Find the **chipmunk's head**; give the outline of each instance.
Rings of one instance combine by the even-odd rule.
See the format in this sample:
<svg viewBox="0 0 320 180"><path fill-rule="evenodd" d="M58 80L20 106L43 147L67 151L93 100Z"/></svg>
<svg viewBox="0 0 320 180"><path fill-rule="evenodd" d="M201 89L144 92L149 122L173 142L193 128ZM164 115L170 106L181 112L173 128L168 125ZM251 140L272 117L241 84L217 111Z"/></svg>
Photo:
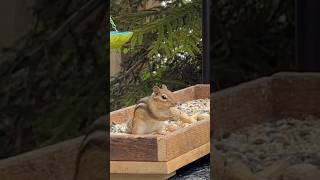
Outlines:
<svg viewBox="0 0 320 180"><path fill-rule="evenodd" d="M158 103L158 105L163 107L164 108L168 108L176 106L178 102L177 101L173 93L168 89L166 85L163 84L161 87L155 86L153 88L153 92L152 96L154 101Z"/></svg>

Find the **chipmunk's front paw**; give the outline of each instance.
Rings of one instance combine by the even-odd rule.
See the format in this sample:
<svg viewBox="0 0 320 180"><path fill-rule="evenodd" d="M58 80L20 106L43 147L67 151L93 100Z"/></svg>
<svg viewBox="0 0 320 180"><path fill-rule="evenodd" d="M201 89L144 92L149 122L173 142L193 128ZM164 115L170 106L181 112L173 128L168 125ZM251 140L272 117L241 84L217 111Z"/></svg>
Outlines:
<svg viewBox="0 0 320 180"><path fill-rule="evenodd" d="M184 115L185 116L181 116L180 119L182 122L190 124L197 122L196 118L190 116Z"/></svg>
<svg viewBox="0 0 320 180"><path fill-rule="evenodd" d="M185 123L187 123L191 124L197 122L197 121L194 117L190 116L187 115L187 114L180 110L174 107L175 108L171 108L170 110L173 115L175 120L179 120Z"/></svg>

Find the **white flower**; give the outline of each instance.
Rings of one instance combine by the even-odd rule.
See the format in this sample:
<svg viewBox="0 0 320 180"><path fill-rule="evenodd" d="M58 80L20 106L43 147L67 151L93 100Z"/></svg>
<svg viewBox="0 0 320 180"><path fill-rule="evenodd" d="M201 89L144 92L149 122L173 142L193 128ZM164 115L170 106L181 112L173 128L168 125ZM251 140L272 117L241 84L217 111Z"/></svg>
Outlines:
<svg viewBox="0 0 320 180"><path fill-rule="evenodd" d="M167 2L163 1L161 2L161 6L166 7L167 6Z"/></svg>

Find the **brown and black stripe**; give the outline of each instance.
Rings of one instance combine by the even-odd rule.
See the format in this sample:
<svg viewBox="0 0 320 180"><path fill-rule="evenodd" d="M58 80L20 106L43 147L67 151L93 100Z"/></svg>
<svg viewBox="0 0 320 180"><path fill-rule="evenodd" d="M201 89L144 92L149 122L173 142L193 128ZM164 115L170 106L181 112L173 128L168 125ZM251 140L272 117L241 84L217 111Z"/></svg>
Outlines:
<svg viewBox="0 0 320 180"><path fill-rule="evenodd" d="M149 102L149 98L151 97L147 97L143 98L138 101L136 107L135 105L134 114L135 117L135 113L137 109L141 108L145 110L151 118L156 119L157 119L157 118L153 111L149 108L148 104Z"/></svg>

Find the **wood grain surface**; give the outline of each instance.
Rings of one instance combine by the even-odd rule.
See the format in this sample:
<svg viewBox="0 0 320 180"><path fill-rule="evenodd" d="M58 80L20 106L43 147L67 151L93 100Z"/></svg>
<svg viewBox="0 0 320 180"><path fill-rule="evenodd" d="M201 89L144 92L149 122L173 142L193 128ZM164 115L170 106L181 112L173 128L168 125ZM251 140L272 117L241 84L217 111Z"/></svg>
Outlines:
<svg viewBox="0 0 320 180"><path fill-rule="evenodd" d="M158 157L157 136L153 135L136 136L132 135L113 135L111 136L110 137L110 160L114 161L115 160L125 160L146 161L158 161Z"/></svg>
<svg viewBox="0 0 320 180"><path fill-rule="evenodd" d="M210 121L208 120L204 120L196 123L191 126L190 126L168 135L166 138L166 159L164 159L164 161L168 161L196 148L201 146L202 145L207 143L210 142Z"/></svg>
<svg viewBox="0 0 320 180"><path fill-rule="evenodd" d="M202 157L206 155L210 152L210 144L209 142L205 144L192 150L177 157L169 161L165 162L152 162L130 161L111 161L110 164L110 173L115 174L123 173L126 174L170 174L174 172L178 169Z"/></svg>

